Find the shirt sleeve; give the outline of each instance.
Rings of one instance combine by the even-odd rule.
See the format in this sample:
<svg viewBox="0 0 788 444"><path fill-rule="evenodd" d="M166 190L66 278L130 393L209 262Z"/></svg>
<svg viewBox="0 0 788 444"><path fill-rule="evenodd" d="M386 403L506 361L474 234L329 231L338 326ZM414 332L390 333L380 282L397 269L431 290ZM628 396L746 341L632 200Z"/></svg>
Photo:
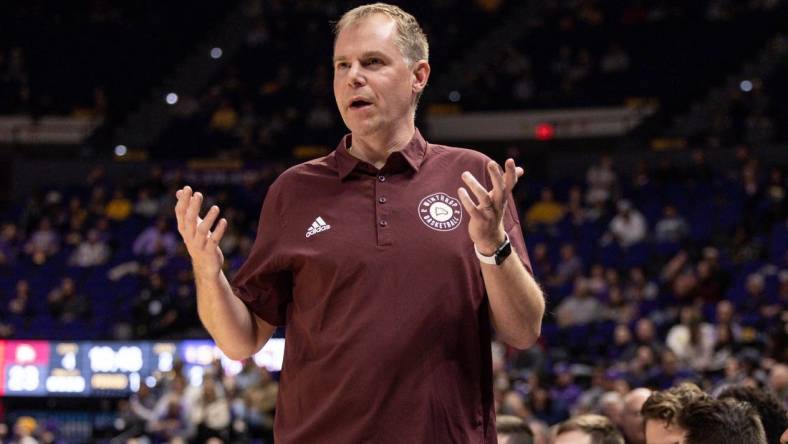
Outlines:
<svg viewBox="0 0 788 444"><path fill-rule="evenodd" d="M232 280L231 285L234 294L244 302L251 311L263 320L272 325L280 326L286 323L288 308L292 299L292 274L287 267L282 250L283 221L281 214L279 187L275 181L270 188L264 201L259 221L256 239L249 255Z"/></svg>

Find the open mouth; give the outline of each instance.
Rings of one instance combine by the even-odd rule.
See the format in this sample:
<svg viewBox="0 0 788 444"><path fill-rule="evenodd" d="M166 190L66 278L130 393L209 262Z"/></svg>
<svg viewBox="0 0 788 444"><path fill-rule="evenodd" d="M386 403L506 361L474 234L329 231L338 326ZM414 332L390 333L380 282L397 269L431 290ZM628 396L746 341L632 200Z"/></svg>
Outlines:
<svg viewBox="0 0 788 444"><path fill-rule="evenodd" d="M371 102L359 99L357 100L353 100L350 105L351 110L352 109L362 109L371 106Z"/></svg>

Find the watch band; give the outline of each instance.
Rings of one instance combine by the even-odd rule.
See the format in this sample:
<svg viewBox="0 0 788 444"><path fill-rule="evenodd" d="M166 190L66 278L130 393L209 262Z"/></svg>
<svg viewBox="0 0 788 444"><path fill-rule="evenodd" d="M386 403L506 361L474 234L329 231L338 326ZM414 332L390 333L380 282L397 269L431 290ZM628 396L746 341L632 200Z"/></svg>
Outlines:
<svg viewBox="0 0 788 444"><path fill-rule="evenodd" d="M503 243L498 247L494 253L490 256L483 255L474 244L474 248L477 258L483 263L491 265L499 265L508 257L511 252L511 245L510 240L507 233L505 233L505 239Z"/></svg>

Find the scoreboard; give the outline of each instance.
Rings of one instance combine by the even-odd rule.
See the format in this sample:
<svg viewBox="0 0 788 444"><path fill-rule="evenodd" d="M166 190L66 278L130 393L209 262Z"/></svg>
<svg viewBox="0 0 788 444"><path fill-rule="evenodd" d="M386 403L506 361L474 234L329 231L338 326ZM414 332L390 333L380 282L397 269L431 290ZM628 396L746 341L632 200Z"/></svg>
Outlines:
<svg viewBox="0 0 788 444"><path fill-rule="evenodd" d="M225 373L232 375L239 373L243 363L227 358L211 340L111 342L107 341L53 341L31 340L0 340L0 396L19 396L34 397L57 396L124 396L137 391L141 384L154 385L157 376L172 369L175 361L183 361L185 374L191 385L200 386L205 368L217 359L221 361ZM253 358L256 364L273 372L280 371L284 352L284 339L272 338Z"/></svg>

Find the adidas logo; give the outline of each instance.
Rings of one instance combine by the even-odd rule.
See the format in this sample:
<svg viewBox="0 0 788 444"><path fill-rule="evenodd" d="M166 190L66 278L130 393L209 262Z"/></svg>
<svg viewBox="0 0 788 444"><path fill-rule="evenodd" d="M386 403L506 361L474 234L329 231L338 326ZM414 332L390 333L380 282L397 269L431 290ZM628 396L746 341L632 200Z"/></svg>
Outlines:
<svg viewBox="0 0 788 444"><path fill-rule="evenodd" d="M327 224L321 217L317 217L315 220L307 230L306 235L306 239L314 235L319 233L330 229L331 225Z"/></svg>

